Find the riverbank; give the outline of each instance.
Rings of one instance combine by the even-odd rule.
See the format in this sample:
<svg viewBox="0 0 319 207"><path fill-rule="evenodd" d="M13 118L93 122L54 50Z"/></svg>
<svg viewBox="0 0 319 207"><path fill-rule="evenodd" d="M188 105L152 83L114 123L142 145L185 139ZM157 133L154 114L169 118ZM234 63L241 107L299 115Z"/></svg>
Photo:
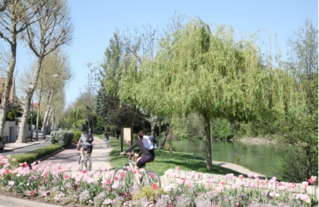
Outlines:
<svg viewBox="0 0 319 207"><path fill-rule="evenodd" d="M155 153L156 155L155 161L147 164L147 169L156 171L160 176L164 175L168 169L173 169L178 166L182 170L191 171L195 171L203 173L220 174L227 174L232 173L237 176L241 174L247 176L247 174L257 174L262 177L266 177L266 175L262 173L258 173L236 164L228 162L213 160L212 162L213 166L211 170L207 170L206 165L206 156L199 156L198 154L179 152L181 151L173 151L172 155L166 150L160 149L162 150L157 149ZM111 139L111 145L113 149L110 153L110 165L113 167L117 167L122 166L126 162L127 158L118 156L120 152L120 141L113 139ZM128 148L129 145L124 145L124 149Z"/></svg>
<svg viewBox="0 0 319 207"><path fill-rule="evenodd" d="M234 141L238 141L249 144L257 144L255 145L262 144L276 144L277 142L276 140L269 138L253 137L249 137L245 138L242 138L234 140Z"/></svg>

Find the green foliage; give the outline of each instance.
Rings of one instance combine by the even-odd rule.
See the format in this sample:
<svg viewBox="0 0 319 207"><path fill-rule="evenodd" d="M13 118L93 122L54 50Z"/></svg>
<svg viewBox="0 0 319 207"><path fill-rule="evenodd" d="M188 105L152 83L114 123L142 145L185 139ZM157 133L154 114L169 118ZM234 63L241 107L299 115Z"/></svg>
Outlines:
<svg viewBox="0 0 319 207"><path fill-rule="evenodd" d="M289 178L298 181L307 180L310 176L318 174L318 123L318 114L308 115L301 114L297 114L290 114L290 117L286 115L285 120L281 119L279 123L274 126L274 129L281 137L280 141L284 144L283 145L282 166L280 169L283 178L285 179Z"/></svg>
<svg viewBox="0 0 319 207"><path fill-rule="evenodd" d="M138 191L134 193L132 199L134 200L132 201L140 200L144 198L149 201L153 201L157 199L162 194L164 194L164 190L162 188L152 189L152 186L144 186Z"/></svg>
<svg viewBox="0 0 319 207"><path fill-rule="evenodd" d="M73 132L67 131L52 131L51 134L51 140L52 144L58 144L64 147L71 144L74 134Z"/></svg>
<svg viewBox="0 0 319 207"><path fill-rule="evenodd" d="M193 139L200 138L204 137L205 132L204 131L203 125L203 121L201 117L197 114L193 113L185 117L175 116L173 116L171 120L172 130L175 136L178 138Z"/></svg>
<svg viewBox="0 0 319 207"><path fill-rule="evenodd" d="M81 137L82 132L78 130L73 130L73 132L74 134L71 142L73 143L77 143L78 142L80 137Z"/></svg>
<svg viewBox="0 0 319 207"><path fill-rule="evenodd" d="M291 52L289 58L290 62L286 62L286 69L294 79L294 91L300 95L300 104L296 106L285 105L285 114L279 114L277 119L271 124L271 129L281 136L281 141L285 147L286 152L282 157L282 165L281 169L282 175L285 178L289 177L297 181L307 180L310 176L318 174L318 29L314 27L314 26L310 20L306 19L304 25L296 31L288 43L291 48Z"/></svg>
<svg viewBox="0 0 319 207"><path fill-rule="evenodd" d="M11 158L10 163L12 166L17 167L19 163L25 163L23 162L30 163L31 163L37 160L58 150L62 149L62 145L52 144L39 149L33 150L33 151L21 154L12 155ZM16 160L14 163L11 159L16 158Z"/></svg>
<svg viewBox="0 0 319 207"><path fill-rule="evenodd" d="M16 116L16 112L12 110L8 112L6 119L8 121L14 121Z"/></svg>
<svg viewBox="0 0 319 207"><path fill-rule="evenodd" d="M225 139L233 135L232 131L231 126L228 120L220 118L214 120L211 131L211 134L213 138L221 138Z"/></svg>

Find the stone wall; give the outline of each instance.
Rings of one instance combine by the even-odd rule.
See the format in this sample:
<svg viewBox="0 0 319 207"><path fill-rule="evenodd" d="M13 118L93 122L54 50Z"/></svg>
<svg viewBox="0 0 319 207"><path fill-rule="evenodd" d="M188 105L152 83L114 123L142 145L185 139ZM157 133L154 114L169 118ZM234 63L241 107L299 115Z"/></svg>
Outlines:
<svg viewBox="0 0 319 207"><path fill-rule="evenodd" d="M162 185L163 186L171 183L176 184L183 182L186 184L188 183L195 184L202 184L208 187L215 187L221 184L227 189L235 188L239 186L243 186L245 188L259 188L267 190L275 191L279 190L286 190L291 191L297 193L306 193L310 195L316 194L318 199L319 197L318 186L313 185L309 185L308 182L299 183L279 182L274 178L270 179L271 180L264 179L257 175L251 175L251 177L245 177L241 176L237 177L232 174L223 175L217 174L201 173L193 171L185 171L177 169L168 169L165 173L165 175L161 177Z"/></svg>

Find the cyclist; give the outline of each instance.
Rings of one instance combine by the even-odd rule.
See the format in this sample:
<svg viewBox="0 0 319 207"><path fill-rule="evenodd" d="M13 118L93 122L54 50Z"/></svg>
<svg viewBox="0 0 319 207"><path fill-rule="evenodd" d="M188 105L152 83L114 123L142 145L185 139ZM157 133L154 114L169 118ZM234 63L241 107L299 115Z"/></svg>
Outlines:
<svg viewBox="0 0 319 207"><path fill-rule="evenodd" d="M84 151L87 151L89 148L88 155L90 158L93 150L93 143L92 145L93 140L93 136L90 134L86 133L82 133L82 135L79 140L77 144L77 146L76 150L80 150L81 154L81 162L84 158ZM81 144L83 145L81 146L83 147L79 148Z"/></svg>
<svg viewBox="0 0 319 207"><path fill-rule="evenodd" d="M139 169L143 167L146 163L154 161L155 157L155 155L154 150L149 150L144 147L143 141L144 131L142 131L142 130L138 132L138 139L131 147L124 151L119 154L123 155L127 152L128 152L132 151L135 147L139 146L140 150L140 151L143 155L137 162L136 167L135 165L136 175L138 178L139 174Z"/></svg>

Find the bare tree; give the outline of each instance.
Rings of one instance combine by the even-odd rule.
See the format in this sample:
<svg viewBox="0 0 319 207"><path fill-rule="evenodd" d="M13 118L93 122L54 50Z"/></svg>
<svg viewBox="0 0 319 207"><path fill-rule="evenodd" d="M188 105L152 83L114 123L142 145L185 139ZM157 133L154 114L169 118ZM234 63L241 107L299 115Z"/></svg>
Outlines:
<svg viewBox="0 0 319 207"><path fill-rule="evenodd" d="M18 142L22 143L26 142L26 128L27 118L29 111L29 105L38 81L38 79L42 66L43 61L46 56L61 46L70 43L72 38L73 28L69 15L68 7L66 2L62 0L51 1L41 0L37 0L35 9L40 12L36 13L37 19L40 19L31 27L27 27L26 34L24 38L27 42L29 47L37 57L37 64L34 70L33 74L32 81L26 95L26 102L24 105L24 111L22 117L21 127L17 141Z"/></svg>
<svg viewBox="0 0 319 207"><path fill-rule="evenodd" d="M16 63L17 47L17 39L18 35L24 31L28 27L37 21L36 15L37 13L37 8L41 8L41 4L36 8L34 7L34 3L31 1L9 0L5 0L0 6L0 38L9 44L10 52L10 61L9 66L6 72L6 78L4 90L2 96L2 100L0 110L0 136L4 135L3 134L6 116L8 112L8 106L10 89L13 83L13 76L15 68Z"/></svg>

